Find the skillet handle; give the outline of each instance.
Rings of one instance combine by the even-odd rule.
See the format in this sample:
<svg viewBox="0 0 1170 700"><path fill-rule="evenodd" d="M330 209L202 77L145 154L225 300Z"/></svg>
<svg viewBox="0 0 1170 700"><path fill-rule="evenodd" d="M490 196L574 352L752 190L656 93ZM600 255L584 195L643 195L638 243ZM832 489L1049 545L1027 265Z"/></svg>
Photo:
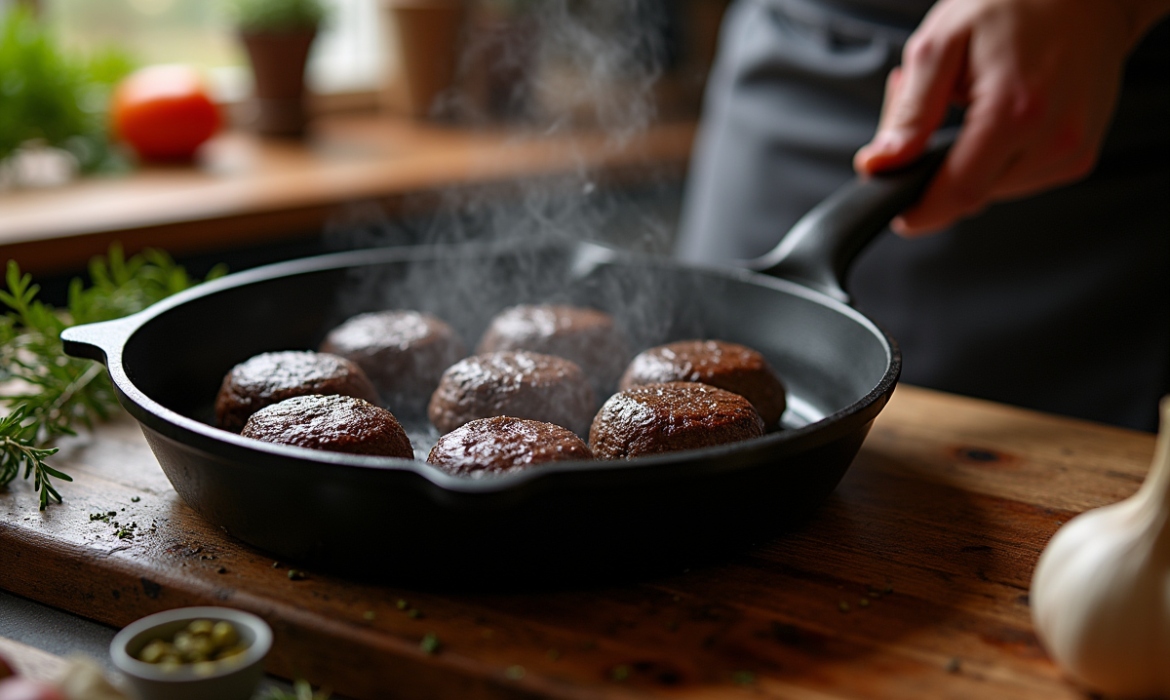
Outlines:
<svg viewBox="0 0 1170 700"><path fill-rule="evenodd" d="M844 277L854 259L889 223L892 219L918 200L942 164L958 133L957 128L937 131L926 150L918 160L903 168L867 177L855 177L803 216L772 251L759 258L745 262L743 266L769 275L795 281L847 303L851 300L843 288Z"/></svg>
<svg viewBox="0 0 1170 700"><path fill-rule="evenodd" d="M113 320L70 327L63 330L61 334L65 354L74 357L93 360L108 365L111 357L120 356L123 346L132 334L143 323L138 313L130 316Z"/></svg>

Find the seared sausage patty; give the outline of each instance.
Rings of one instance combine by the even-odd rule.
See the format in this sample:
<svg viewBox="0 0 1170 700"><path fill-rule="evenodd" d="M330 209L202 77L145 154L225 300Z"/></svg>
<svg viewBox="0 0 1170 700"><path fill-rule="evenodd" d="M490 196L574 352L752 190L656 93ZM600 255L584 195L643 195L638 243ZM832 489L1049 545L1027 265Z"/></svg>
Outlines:
<svg viewBox="0 0 1170 700"><path fill-rule="evenodd" d="M362 368L380 394L385 405L396 411L422 414L444 370L468 354L463 341L447 323L433 316L410 310L394 310L357 315L330 332L321 345L321 351L345 357Z"/></svg>
<svg viewBox="0 0 1170 700"><path fill-rule="evenodd" d="M413 459L414 455L410 440L397 420L389 411L358 398L335 395L327 396L311 395L290 398L257 411L248 420L241 432L242 436L268 442L328 451Z"/></svg>
<svg viewBox="0 0 1170 700"><path fill-rule="evenodd" d="M216 418L218 427L238 433L253 413L267 406L295 396L340 394L363 399L376 404L380 401L377 392L363 371L354 363L338 356L308 351L265 352L235 366L224 378L216 399Z"/></svg>
<svg viewBox="0 0 1170 700"><path fill-rule="evenodd" d="M674 451L699 448L745 440L764 435L764 424L755 408L740 395L703 384L688 382L669 382L635 387L615 394L601 407L592 424L589 440L590 447L596 459L620 459Z"/></svg>
<svg viewBox="0 0 1170 700"><path fill-rule="evenodd" d="M652 348L637 355L626 370L619 387L625 390L641 385L679 381L703 383L738 394L749 400L759 413L767 429L776 429L786 406L785 387L762 355L751 348L733 343L715 340L686 340Z"/></svg>
<svg viewBox="0 0 1170 700"><path fill-rule="evenodd" d="M471 421L442 437L430 452L427 462L457 476L476 477L505 474L535 467L549 462L592 459L592 452L578 436L561 426L539 421L502 416Z"/></svg>
<svg viewBox="0 0 1170 700"><path fill-rule="evenodd" d="M595 406L594 395L584 374L576 364L564 358L524 351L476 354L458 362L444 373L431 399L428 412L432 424L442 433L447 433L475 419L506 415L547 422L562 426L580 435L588 428Z"/></svg>
<svg viewBox="0 0 1170 700"><path fill-rule="evenodd" d="M630 356L628 343L610 315L594 309L561 305L521 305L506 309L495 317L481 339L478 348L479 353L506 350L526 350L566 358L577 364L589 379L597 397L608 396L613 390Z"/></svg>

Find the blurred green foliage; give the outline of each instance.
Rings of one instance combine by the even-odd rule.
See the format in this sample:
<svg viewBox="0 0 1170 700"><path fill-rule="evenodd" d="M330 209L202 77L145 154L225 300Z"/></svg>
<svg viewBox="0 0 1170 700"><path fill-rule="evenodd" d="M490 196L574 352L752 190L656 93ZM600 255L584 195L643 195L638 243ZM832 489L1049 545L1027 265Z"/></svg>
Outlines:
<svg viewBox="0 0 1170 700"><path fill-rule="evenodd" d="M233 0L230 5L238 30L247 33L269 33L299 31L316 28L328 19L327 9L321 0Z"/></svg>
<svg viewBox="0 0 1170 700"><path fill-rule="evenodd" d="M34 141L69 151L77 160L82 173L118 167L119 159L110 146L107 114L110 94L115 83L134 68L132 62L122 53L112 50L101 51L90 56L76 56L64 51L45 26L18 4L0 15L0 162L9 157L24 143Z"/></svg>

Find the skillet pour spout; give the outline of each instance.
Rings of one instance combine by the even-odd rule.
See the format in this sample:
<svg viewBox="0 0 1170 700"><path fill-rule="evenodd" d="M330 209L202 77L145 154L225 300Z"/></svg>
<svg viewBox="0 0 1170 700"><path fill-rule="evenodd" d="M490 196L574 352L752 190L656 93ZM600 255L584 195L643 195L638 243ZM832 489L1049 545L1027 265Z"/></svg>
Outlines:
<svg viewBox="0 0 1170 700"><path fill-rule="evenodd" d="M70 328L62 334L67 354L105 362L122 405L137 419L161 467L185 503L214 525L283 561L365 577L454 587L514 586L628 576L691 565L758 539L810 514L834 490L895 387L902 362L894 340L846 302L838 280L854 254L920 191L938 160L924 172L856 181L809 214L773 252L750 266L768 273L684 265L670 259L622 254L585 243L561 242L499 248L476 244L367 250L301 259L238 273L190 289L123 320ZM445 475L424 462L315 451L249 440L212 426L211 407L221 378L233 365L264 351L315 348L328 330L356 312L411 307L446 319L472 348L493 314L517 303L570 303L611 313L636 350L689 337L719 338L758 349L787 383L789 408L779 430L746 442L624 461L565 462L498 478L468 479ZM421 458L438 437L423 417L399 416Z"/></svg>

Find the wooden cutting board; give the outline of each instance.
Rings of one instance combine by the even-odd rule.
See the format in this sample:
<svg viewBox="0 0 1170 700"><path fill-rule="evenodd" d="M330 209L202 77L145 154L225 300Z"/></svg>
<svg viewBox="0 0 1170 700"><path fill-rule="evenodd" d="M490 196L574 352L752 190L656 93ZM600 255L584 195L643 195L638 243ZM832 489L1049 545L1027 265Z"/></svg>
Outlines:
<svg viewBox="0 0 1170 700"><path fill-rule="evenodd" d="M1029 618L1028 585L1037 556L1056 529L1076 513L1127 497L1137 489L1153 456L1154 436L904 386L899 388L840 487L813 518L790 532L712 564L605 586L518 593L448 593L355 582L308 570L302 580L290 579L288 566L235 541L184 506L167 482L132 420L123 418L64 445L54 464L76 478L60 488L67 501L40 514L28 482L17 482L0 495L0 588L119 627L152 612L188 605L225 605L253 611L271 622L277 639L267 670L360 698L712 698L716 697L853 698L1084 698L1084 692L1066 681L1037 644ZM419 647L428 633L441 644L433 654ZM132 537L117 534L133 523Z"/></svg>

